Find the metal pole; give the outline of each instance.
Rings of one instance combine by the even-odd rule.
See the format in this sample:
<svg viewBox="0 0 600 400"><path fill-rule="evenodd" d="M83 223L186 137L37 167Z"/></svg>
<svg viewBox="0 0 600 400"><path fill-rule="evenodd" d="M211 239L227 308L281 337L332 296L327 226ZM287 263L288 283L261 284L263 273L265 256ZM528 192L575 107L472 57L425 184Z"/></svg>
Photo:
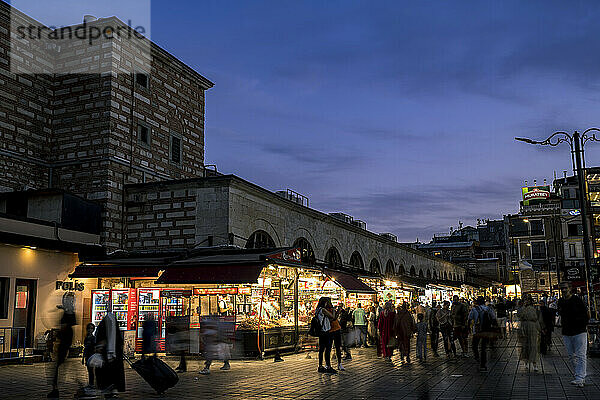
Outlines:
<svg viewBox="0 0 600 400"><path fill-rule="evenodd" d="M592 312L591 307L591 301L592 293L590 281L590 245L589 241L590 239L587 214L587 208L585 190L584 176L585 172L582 166L581 153L581 142L579 132L575 131L573 135L573 140L575 148L575 153L577 168L577 172L579 191L579 199L581 211L583 231L583 239L584 261L585 274L586 280L588 309L590 313Z"/></svg>

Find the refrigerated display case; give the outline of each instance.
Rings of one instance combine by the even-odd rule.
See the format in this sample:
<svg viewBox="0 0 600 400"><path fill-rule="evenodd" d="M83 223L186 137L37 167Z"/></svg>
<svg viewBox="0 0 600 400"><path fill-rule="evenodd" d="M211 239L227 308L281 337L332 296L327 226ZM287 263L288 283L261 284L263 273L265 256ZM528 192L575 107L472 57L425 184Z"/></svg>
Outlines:
<svg viewBox="0 0 600 400"><path fill-rule="evenodd" d="M104 316L106 315L108 303L110 299L110 290L92 290L92 323L97 326L98 326Z"/></svg>
<svg viewBox="0 0 600 400"><path fill-rule="evenodd" d="M119 329L126 330L128 326L129 289L121 289L123 290L111 289L111 295L112 309L115 315Z"/></svg>
<svg viewBox="0 0 600 400"><path fill-rule="evenodd" d="M159 332L161 340L166 338L166 324L168 317L173 317L184 316L187 310L184 294L184 291L180 289L162 289L160 293L161 304L160 317L160 330ZM191 289L189 294L185 293L187 295L188 299L191 294Z"/></svg>
<svg viewBox="0 0 600 400"><path fill-rule="evenodd" d="M152 314L154 320L159 321L160 295L160 289L142 289L141 287L138 291L138 319L137 330L136 351L141 351L142 345L143 322L144 322L149 314ZM160 347L161 342L159 337L158 343ZM161 343L164 344L164 339Z"/></svg>

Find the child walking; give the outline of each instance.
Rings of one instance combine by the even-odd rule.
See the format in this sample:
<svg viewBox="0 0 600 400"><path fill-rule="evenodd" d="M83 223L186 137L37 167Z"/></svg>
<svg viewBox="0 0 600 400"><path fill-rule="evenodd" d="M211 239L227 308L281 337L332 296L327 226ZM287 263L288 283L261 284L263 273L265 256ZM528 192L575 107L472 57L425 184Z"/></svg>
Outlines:
<svg viewBox="0 0 600 400"><path fill-rule="evenodd" d="M421 361L426 360L427 328L427 324L424 320L424 316L421 312L417 316L417 322L416 326L417 330L417 337L416 348L417 358Z"/></svg>

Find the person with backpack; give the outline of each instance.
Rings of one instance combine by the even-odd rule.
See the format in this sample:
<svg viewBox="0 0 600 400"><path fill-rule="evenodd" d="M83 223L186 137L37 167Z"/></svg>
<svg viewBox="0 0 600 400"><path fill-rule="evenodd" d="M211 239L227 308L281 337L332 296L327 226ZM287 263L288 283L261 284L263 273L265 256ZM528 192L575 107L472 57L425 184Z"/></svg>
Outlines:
<svg viewBox="0 0 600 400"><path fill-rule="evenodd" d="M487 347L494 334L494 327L496 324L496 316L491 307L485 305L485 299L481 296L476 299L475 304L468 317L469 322L472 323L472 331L473 335L472 342L472 346L474 357L480 364L480 371L484 372L487 371Z"/></svg>
<svg viewBox="0 0 600 400"><path fill-rule="evenodd" d="M335 374L337 371L331 367L331 354L333 334L330 332L331 328L331 322L334 318L334 315L328 310L332 308L330 297L320 297L315 313L315 317L314 321L319 324L319 363L318 372ZM313 329L313 321L311 321L311 329ZM325 361L325 368L323 365L323 361Z"/></svg>
<svg viewBox="0 0 600 400"><path fill-rule="evenodd" d="M533 300L530 294L524 294L521 305L517 313L520 323L519 339L521 343L521 358L526 364L527 369L530 369L532 365L534 371L538 371L537 363L539 356L540 344L539 344L541 332L543 327L542 319L539 311L534 307Z"/></svg>

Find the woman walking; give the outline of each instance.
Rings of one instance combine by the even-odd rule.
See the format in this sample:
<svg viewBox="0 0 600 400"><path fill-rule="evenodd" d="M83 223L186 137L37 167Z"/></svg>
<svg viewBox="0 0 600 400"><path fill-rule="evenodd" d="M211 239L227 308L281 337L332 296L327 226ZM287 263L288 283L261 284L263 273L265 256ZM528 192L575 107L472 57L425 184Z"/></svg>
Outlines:
<svg viewBox="0 0 600 400"><path fill-rule="evenodd" d="M408 303L404 302L401 306L398 307L394 325L402 362L405 358L407 363L410 363L410 340L412 336L416 331L416 324L409 310Z"/></svg>
<svg viewBox="0 0 600 400"><path fill-rule="evenodd" d="M333 308L329 297L320 297L315 313L320 323L322 332L319 338L319 363L318 372L323 373L330 373L334 374L338 372L331 367L330 361L333 335L331 331L331 322L334 318L334 315L328 310ZM323 367L324 357L326 367Z"/></svg>
<svg viewBox="0 0 600 400"><path fill-rule="evenodd" d="M375 307L371 306L368 313L367 318L368 322L367 331L369 341L371 345L376 345L377 339L377 323L376 312Z"/></svg>
<svg viewBox="0 0 600 400"><path fill-rule="evenodd" d="M527 294L523 296L521 308L517 311L517 316L520 321L520 328L519 337L521 344L521 359L525 362L528 369L530 369L533 363L533 370L538 372L537 362L539 355L539 344L540 334L542 330L542 325L540 316L538 310L534 307L531 295Z"/></svg>
<svg viewBox="0 0 600 400"><path fill-rule="evenodd" d="M379 344L381 353L384 358L390 360L393 353L393 349L395 346L395 336L394 329L395 313L393 310L393 306L391 302L386 302L383 310L380 314L378 321Z"/></svg>
<svg viewBox="0 0 600 400"><path fill-rule="evenodd" d="M345 369L341 363L342 357L342 349L341 326L339 320L340 315L339 308L337 310L333 308L333 306L330 301L326 309L334 316L330 321L331 328L329 332L331 333L332 337L332 342L335 347L336 356L338 364L338 371L344 371Z"/></svg>

